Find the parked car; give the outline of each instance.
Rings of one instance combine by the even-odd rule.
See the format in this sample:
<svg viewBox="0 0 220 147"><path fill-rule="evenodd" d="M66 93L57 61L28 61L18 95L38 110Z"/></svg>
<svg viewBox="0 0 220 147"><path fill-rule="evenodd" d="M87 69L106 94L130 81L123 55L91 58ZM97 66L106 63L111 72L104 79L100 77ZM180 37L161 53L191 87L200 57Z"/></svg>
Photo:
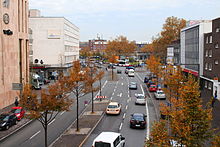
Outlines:
<svg viewBox="0 0 220 147"><path fill-rule="evenodd" d="M135 97L136 95L136 99L135 104L139 104L144 105L146 104L146 99L144 94L136 94Z"/></svg>
<svg viewBox="0 0 220 147"><path fill-rule="evenodd" d="M155 85L155 82L151 80L149 80L147 84L148 89L151 85Z"/></svg>
<svg viewBox="0 0 220 147"><path fill-rule="evenodd" d="M117 69L117 73L120 74L123 72L119 69Z"/></svg>
<svg viewBox="0 0 220 147"><path fill-rule="evenodd" d="M152 92L156 92L157 90L157 86L152 84L151 86L150 84L149 91Z"/></svg>
<svg viewBox="0 0 220 147"><path fill-rule="evenodd" d="M93 142L92 147L124 147L125 145L125 139L120 133L112 132L103 132L101 133L95 138Z"/></svg>
<svg viewBox="0 0 220 147"><path fill-rule="evenodd" d="M121 104L120 104L117 102L110 102L107 108L106 109L106 114L116 114L116 115L120 114L121 110Z"/></svg>
<svg viewBox="0 0 220 147"><path fill-rule="evenodd" d="M18 122L19 121L24 117L25 113L24 109L21 107L12 107L12 108L11 112L15 114L17 118Z"/></svg>
<svg viewBox="0 0 220 147"><path fill-rule="evenodd" d="M165 92L164 94L163 90L157 90L154 94L156 99L166 99Z"/></svg>
<svg viewBox="0 0 220 147"><path fill-rule="evenodd" d="M1 114L0 117L0 129L5 129L6 130L10 128L12 126L17 124L17 118L15 114L11 113L4 113L6 114Z"/></svg>
<svg viewBox="0 0 220 147"><path fill-rule="evenodd" d="M135 82L130 82L129 85L129 89L135 89L136 91L137 87L137 83Z"/></svg>
<svg viewBox="0 0 220 147"><path fill-rule="evenodd" d="M145 117L147 116L142 113L135 113L131 115L130 124L130 128L146 128L146 120Z"/></svg>
<svg viewBox="0 0 220 147"><path fill-rule="evenodd" d="M144 83L148 83L151 78L149 76L145 76L144 81Z"/></svg>

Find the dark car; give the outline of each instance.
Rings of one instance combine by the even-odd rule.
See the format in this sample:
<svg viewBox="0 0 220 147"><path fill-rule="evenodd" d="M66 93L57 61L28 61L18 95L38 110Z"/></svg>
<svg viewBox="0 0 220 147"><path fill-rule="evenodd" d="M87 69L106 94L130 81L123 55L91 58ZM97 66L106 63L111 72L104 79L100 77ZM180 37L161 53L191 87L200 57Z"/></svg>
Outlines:
<svg viewBox="0 0 220 147"><path fill-rule="evenodd" d="M17 124L17 118L15 114L11 113L7 113L5 114L1 114L0 117L0 129L3 129L1 130L5 129L6 130L10 128L8 127L10 127Z"/></svg>
<svg viewBox="0 0 220 147"><path fill-rule="evenodd" d="M130 128L146 128L146 120L145 117L147 116L141 113L135 113L131 115L130 124Z"/></svg>
<svg viewBox="0 0 220 147"><path fill-rule="evenodd" d="M24 117L25 112L23 108L21 107L12 107L12 108L11 112L15 114L17 118L18 122L19 121Z"/></svg>
<svg viewBox="0 0 220 147"><path fill-rule="evenodd" d="M132 69L134 70L136 69L132 66L128 66L127 68L126 66L125 73L128 74L128 71Z"/></svg>
<svg viewBox="0 0 220 147"><path fill-rule="evenodd" d="M150 79L150 77L146 76L144 79L144 83L148 83L148 82Z"/></svg>
<svg viewBox="0 0 220 147"><path fill-rule="evenodd" d="M129 89L137 89L137 83L135 82L130 82L129 85Z"/></svg>
<svg viewBox="0 0 220 147"><path fill-rule="evenodd" d="M119 69L117 69L117 73L120 74L123 72Z"/></svg>

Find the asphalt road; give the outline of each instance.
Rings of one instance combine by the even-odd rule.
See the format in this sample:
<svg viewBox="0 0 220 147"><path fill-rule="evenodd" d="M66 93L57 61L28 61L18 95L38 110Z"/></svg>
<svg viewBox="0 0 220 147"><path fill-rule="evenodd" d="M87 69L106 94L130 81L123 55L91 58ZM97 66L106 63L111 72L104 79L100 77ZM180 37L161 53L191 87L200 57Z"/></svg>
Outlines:
<svg viewBox="0 0 220 147"><path fill-rule="evenodd" d="M19 131L15 133L0 143L0 146L5 147L44 147L44 131L42 125L37 121L33 121L33 122ZM76 100L70 110L71 111L66 112L62 112L58 114L56 118L49 124L48 129L48 145L50 144L60 136L76 119ZM86 101L90 101L91 99L91 94L88 94L80 98L79 103L79 110L80 114L85 108L86 107L84 103ZM102 85L103 89L102 88L102 93L111 94L108 90L108 88L112 88L113 85L109 84L107 86L107 82L106 78L108 77L104 77L102 81ZM72 98L75 99L75 95L71 95ZM99 82L97 82L96 85L99 85ZM94 97L97 93L97 91L94 95Z"/></svg>
<svg viewBox="0 0 220 147"><path fill-rule="evenodd" d="M151 96L153 96L147 89L145 84L143 82L144 77L146 74L146 72L135 72L135 77L128 77L126 73L125 75L123 67L119 67L123 70L122 74L118 74L119 78L118 82L115 82L115 88L108 91L113 91L112 96L110 99L112 99L112 101L116 101L122 104L122 111L120 115L114 116L105 115L103 119L92 133L83 146L84 147L91 147L93 141L100 133L104 131L108 131L119 132L125 137L126 147L143 147L145 139L149 137L152 124L157 118L158 120L157 108L158 104L157 106L155 99ZM147 125L146 129L131 129L129 125L130 118L131 113L132 114L136 112L138 112L146 114L147 116L146 121L147 119ZM135 93L144 93L147 97L147 102L146 106L142 105L135 105ZM138 89L136 90L129 90L128 86L129 82L133 82L133 81L138 83Z"/></svg>

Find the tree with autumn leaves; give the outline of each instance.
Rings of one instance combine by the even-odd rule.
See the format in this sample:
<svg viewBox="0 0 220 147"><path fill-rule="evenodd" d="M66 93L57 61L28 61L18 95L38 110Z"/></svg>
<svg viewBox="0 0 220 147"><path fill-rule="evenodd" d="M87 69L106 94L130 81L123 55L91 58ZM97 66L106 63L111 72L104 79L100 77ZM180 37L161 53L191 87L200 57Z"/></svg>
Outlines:
<svg viewBox="0 0 220 147"><path fill-rule="evenodd" d="M198 81L190 75L189 77L180 76L181 72L174 69L167 75L168 81L170 80L173 82L167 82L167 86L173 94L171 94L168 98L169 105L161 104L161 113L167 116L167 119L161 120L153 125L153 129L151 133L151 139L147 140L146 146L163 146L164 143L169 143L168 140L176 140L179 144L191 147L192 146L204 146L205 142L212 138L213 134L213 130L211 128L211 122L212 116L211 109L208 105L206 108L203 108L200 96ZM161 130L163 130L163 134L162 135ZM165 138L165 140L160 140Z"/></svg>
<svg viewBox="0 0 220 147"><path fill-rule="evenodd" d="M90 86L96 81L102 78L103 74L100 72L96 72L96 73L92 78L90 74L89 73L90 69L86 68L82 69L78 60L73 63L73 66L70 71L69 76L60 76L58 81L57 81L53 84L48 86L48 88L46 89L41 90L40 96L37 96L32 90L30 85L27 85L24 87L22 96L20 99L21 106L23 107L29 112L27 116L30 119L35 119L39 121L42 125L44 129L45 133L45 147L49 146L48 145L47 140L47 128L50 122L52 122L59 112L64 111L68 111L73 102L73 98L70 97L70 93L72 93L76 96L77 100L77 115L78 113L78 106L79 98L87 93L91 93L91 89L94 90L94 88ZM77 120L77 127L78 125L78 118ZM76 130L79 130L78 126Z"/></svg>

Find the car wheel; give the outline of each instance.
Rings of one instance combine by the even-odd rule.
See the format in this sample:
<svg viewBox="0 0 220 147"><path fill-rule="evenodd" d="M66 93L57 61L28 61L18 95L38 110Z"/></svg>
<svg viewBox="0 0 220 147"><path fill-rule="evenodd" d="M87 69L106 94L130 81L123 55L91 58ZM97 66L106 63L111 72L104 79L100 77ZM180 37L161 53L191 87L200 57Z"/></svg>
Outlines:
<svg viewBox="0 0 220 147"><path fill-rule="evenodd" d="M123 143L122 147L125 147L125 143Z"/></svg>
<svg viewBox="0 0 220 147"><path fill-rule="evenodd" d="M8 124L5 128L7 131L9 129L9 125Z"/></svg>
<svg viewBox="0 0 220 147"><path fill-rule="evenodd" d="M14 124L17 125L17 119Z"/></svg>

